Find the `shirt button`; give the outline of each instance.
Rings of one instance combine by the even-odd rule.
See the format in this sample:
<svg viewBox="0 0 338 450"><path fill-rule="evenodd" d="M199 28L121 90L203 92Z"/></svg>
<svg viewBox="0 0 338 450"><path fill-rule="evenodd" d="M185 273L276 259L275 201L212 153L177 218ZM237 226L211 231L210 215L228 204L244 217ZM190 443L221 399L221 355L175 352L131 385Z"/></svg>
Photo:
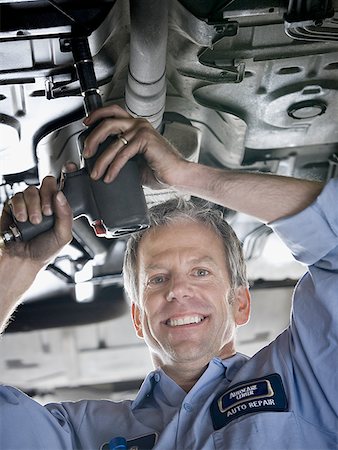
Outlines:
<svg viewBox="0 0 338 450"><path fill-rule="evenodd" d="M184 403L183 408L184 406L184 408L187 412L191 412L193 408L192 408L191 404L187 403Z"/></svg>
<svg viewBox="0 0 338 450"><path fill-rule="evenodd" d="M155 382L159 382L161 377L160 378L160 374L159 373L155 373L154 376L154 378Z"/></svg>

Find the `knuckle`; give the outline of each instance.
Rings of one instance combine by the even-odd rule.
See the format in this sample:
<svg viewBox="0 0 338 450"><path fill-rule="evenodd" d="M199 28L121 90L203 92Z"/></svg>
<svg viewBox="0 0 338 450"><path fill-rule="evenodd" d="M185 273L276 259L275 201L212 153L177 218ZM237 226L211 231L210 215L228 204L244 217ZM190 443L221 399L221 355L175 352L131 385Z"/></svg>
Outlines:
<svg viewBox="0 0 338 450"><path fill-rule="evenodd" d="M55 183L56 181L55 177L51 175L49 175L45 177L43 181L43 183Z"/></svg>
<svg viewBox="0 0 338 450"><path fill-rule="evenodd" d="M34 186L28 186L30 187L26 188L26 192L31 193L35 193L37 190L38 189Z"/></svg>
<svg viewBox="0 0 338 450"><path fill-rule="evenodd" d="M153 132L151 127L148 123L144 123L139 127L137 135L142 139L148 140L146 139L148 139L152 136ZM144 120L143 118L142 120Z"/></svg>
<svg viewBox="0 0 338 450"><path fill-rule="evenodd" d="M92 130L86 137L84 141L84 146L85 148L89 146L95 138L95 134L97 133L97 128L95 133L95 130Z"/></svg>
<svg viewBox="0 0 338 450"><path fill-rule="evenodd" d="M19 192L15 194L11 199L11 203L19 201L22 201L23 199L23 192Z"/></svg>
<svg viewBox="0 0 338 450"><path fill-rule="evenodd" d="M96 169L103 169L110 161L110 156L107 150L106 152L100 155L97 159L95 165Z"/></svg>
<svg viewBox="0 0 338 450"><path fill-rule="evenodd" d="M122 108L118 105L116 104L112 104L114 105L109 106L109 112L113 113L116 112L121 112Z"/></svg>
<svg viewBox="0 0 338 450"><path fill-rule="evenodd" d="M112 120L112 118L108 117L110 118L104 118L100 124L99 126L101 129L105 129L110 126L110 124Z"/></svg>
<svg viewBox="0 0 338 450"><path fill-rule="evenodd" d="M150 129L152 129L152 127L150 123L147 119L143 118L138 118L137 120L139 124L139 126L143 128L144 127Z"/></svg>
<svg viewBox="0 0 338 450"><path fill-rule="evenodd" d="M24 195L27 197L34 197L39 193L38 189L34 186L30 186L24 191Z"/></svg>
<svg viewBox="0 0 338 450"><path fill-rule="evenodd" d="M25 205L22 194L21 196L20 194L22 193L18 193L13 196L8 204L12 209L14 213L18 211L20 211L25 208Z"/></svg>
<svg viewBox="0 0 338 450"><path fill-rule="evenodd" d="M48 176L46 177L45 177L42 183L40 191L42 195L47 194L48 192L47 190L51 188L56 187L56 181L54 177L52 176Z"/></svg>
<svg viewBox="0 0 338 450"><path fill-rule="evenodd" d="M98 143L105 139L110 132L112 120L114 120L111 118L104 118L100 123L93 131L89 136L91 136L93 140L94 141Z"/></svg>

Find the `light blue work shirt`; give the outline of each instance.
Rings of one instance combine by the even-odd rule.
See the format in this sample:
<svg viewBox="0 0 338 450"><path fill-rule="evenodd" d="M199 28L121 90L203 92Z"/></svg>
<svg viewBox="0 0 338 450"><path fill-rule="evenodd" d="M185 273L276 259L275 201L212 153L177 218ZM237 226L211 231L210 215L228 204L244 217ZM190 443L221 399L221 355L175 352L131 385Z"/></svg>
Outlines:
<svg viewBox="0 0 338 450"><path fill-rule="evenodd" d="M41 406L15 388L0 386L0 450L55 450L82 449L99 450L114 437L122 436L127 440L129 449L184 450L264 449L321 450L338 448L338 186L338 180L332 180L312 205L297 215L274 222L271 226L284 240L298 260L308 265L309 269L295 289L291 325L270 344L251 358L238 354L226 360L213 359L204 373L189 393L185 392L161 370L156 370L147 376L135 400L117 403L107 400L71 402Z"/></svg>

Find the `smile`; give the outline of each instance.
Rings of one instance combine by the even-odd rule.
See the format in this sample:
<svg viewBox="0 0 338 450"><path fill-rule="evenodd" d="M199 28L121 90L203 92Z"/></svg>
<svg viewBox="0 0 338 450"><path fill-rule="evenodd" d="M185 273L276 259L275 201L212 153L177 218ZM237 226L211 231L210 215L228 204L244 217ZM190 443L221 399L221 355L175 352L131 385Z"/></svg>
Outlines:
<svg viewBox="0 0 338 450"><path fill-rule="evenodd" d="M205 320L206 316L185 316L187 317L176 318L178 319L172 318L168 319L165 323L169 326L174 327L185 325L193 324L197 324Z"/></svg>

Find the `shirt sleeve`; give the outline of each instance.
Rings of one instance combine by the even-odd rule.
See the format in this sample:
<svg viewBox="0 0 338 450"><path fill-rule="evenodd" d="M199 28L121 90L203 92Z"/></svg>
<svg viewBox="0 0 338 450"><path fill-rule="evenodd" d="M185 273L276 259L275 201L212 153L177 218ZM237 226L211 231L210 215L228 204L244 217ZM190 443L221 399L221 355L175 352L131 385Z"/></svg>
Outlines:
<svg viewBox="0 0 338 450"><path fill-rule="evenodd" d="M0 385L0 449L13 450L25 449L26 450L71 450L75 448L73 444L72 432L71 428L65 419L59 414L58 416L51 414L48 410L14 387Z"/></svg>
<svg viewBox="0 0 338 450"><path fill-rule="evenodd" d="M279 347L280 356L286 363L294 389L293 397L299 415L316 426L328 429L337 429L338 421L338 403L336 399L336 385L338 377L338 225L338 180L332 180L325 187L314 203L296 215L276 221L270 225L291 250L296 259L308 266L308 271L297 284L294 293L290 326L284 335L287 339L279 340L284 344Z"/></svg>
<svg viewBox="0 0 338 450"><path fill-rule="evenodd" d="M333 179L325 187L314 203L296 215L284 218L270 223L269 225L274 231L290 249L297 260L307 265L321 264L325 261L330 260L333 265L338 265L338 261L335 250L338 245L338 179Z"/></svg>

